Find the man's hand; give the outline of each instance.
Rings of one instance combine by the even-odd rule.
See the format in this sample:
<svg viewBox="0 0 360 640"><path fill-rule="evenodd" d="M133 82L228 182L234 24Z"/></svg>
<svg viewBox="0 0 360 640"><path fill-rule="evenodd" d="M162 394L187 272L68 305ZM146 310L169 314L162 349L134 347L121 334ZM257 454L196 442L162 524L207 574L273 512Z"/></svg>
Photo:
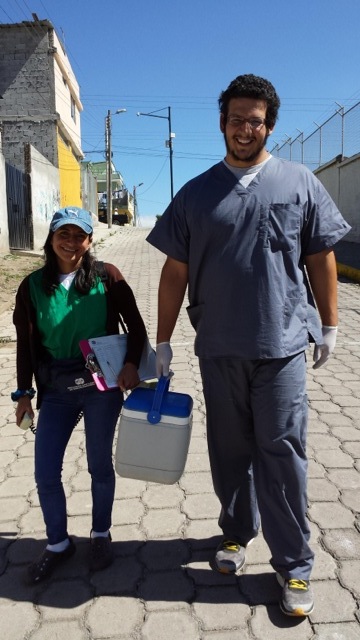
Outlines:
<svg viewBox="0 0 360 640"><path fill-rule="evenodd" d="M162 376L169 377L169 371L170 365L173 355L173 353L169 342L162 342L157 344L156 349L156 369L157 377L159 378Z"/></svg>
<svg viewBox="0 0 360 640"><path fill-rule="evenodd" d="M337 331L337 326L322 326L322 333L323 339L321 344L316 344L314 348L314 352L313 357L314 362L313 369L317 369L326 363L335 348L336 343Z"/></svg>

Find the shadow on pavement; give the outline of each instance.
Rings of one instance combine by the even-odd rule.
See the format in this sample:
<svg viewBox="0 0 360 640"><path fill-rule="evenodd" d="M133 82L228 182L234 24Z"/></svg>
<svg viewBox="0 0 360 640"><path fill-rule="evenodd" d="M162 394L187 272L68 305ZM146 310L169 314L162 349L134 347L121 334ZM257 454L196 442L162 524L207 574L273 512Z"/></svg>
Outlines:
<svg viewBox="0 0 360 640"><path fill-rule="evenodd" d="M102 572L90 573L88 566L89 539L73 537L77 548L76 554L56 571L52 577L36 586L27 584L26 575L27 564L41 553L45 545L45 540L36 540L32 538L21 538L11 542L12 533L4 532L0 535L0 547L3 559L2 570L0 577L0 598L17 602L30 602L42 607L72 610L84 607L95 598L104 596L137 598L146 601L220 604L235 603L249 606L264 605L273 624L280 628L292 628L304 619L288 618L281 613L278 606L280 591L274 573L250 573L251 568L246 569L249 573L227 576L211 570L210 561L220 538L192 539L152 540L145 542L137 540L113 542L114 563Z"/></svg>

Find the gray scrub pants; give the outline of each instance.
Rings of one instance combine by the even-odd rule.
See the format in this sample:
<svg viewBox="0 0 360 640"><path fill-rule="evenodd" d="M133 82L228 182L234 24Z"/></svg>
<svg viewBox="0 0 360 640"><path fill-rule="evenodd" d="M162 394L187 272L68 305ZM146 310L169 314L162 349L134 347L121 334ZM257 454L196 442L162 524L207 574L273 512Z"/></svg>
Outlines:
<svg viewBox="0 0 360 640"><path fill-rule="evenodd" d="M287 358L251 361L234 358L199 359L207 414L207 431L210 462L214 488L221 504L219 524L226 538L245 545L257 534L260 524L259 511L263 534L272 554L271 563L274 569L287 578L309 579L313 563L314 555L308 544L310 533L306 517L307 503L307 460L305 451L307 422L306 365L305 352Z"/></svg>

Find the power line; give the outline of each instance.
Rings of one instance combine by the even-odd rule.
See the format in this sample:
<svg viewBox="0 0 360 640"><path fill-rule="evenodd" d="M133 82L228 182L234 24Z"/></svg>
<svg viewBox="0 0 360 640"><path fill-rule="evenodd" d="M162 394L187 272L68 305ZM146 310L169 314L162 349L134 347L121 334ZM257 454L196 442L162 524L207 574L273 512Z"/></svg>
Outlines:
<svg viewBox="0 0 360 640"><path fill-rule="evenodd" d="M11 24L12 22L12 21L11 17L10 17L2 6L0 6L0 9L3 11L10 21ZM3 24L1 21L0 24Z"/></svg>

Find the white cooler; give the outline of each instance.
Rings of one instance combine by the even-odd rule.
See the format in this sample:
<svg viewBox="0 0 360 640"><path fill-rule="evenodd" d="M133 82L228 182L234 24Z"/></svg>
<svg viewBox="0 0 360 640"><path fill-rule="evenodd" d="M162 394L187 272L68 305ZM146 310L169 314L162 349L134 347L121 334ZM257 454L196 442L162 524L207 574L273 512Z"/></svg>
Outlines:
<svg viewBox="0 0 360 640"><path fill-rule="evenodd" d="M115 469L120 476L147 481L165 484L173 484L181 477L185 466L191 434L193 401L190 395L168 391L169 379L161 377L155 389L137 387L129 396L124 403L121 414L115 457Z"/></svg>

